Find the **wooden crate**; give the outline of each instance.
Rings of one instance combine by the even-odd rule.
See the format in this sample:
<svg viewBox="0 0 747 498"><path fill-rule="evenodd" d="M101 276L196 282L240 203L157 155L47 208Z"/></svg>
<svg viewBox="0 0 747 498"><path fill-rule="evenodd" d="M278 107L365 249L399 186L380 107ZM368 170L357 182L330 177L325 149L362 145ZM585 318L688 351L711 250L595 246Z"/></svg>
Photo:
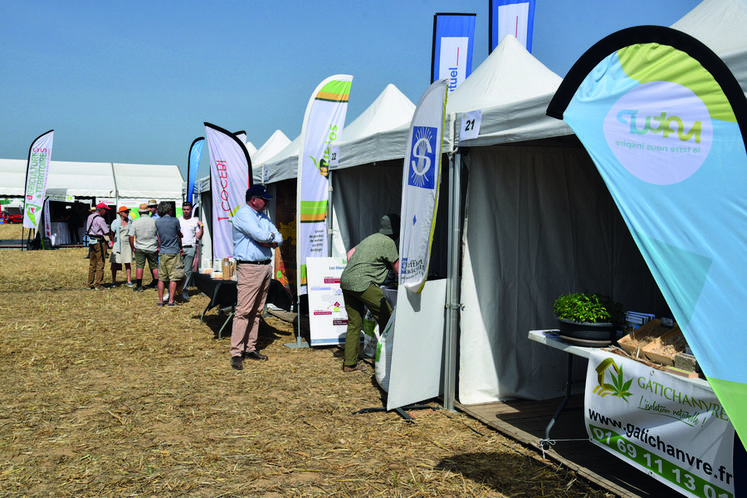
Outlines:
<svg viewBox="0 0 747 498"><path fill-rule="evenodd" d="M675 355L686 352L687 343L678 325L675 326L651 342L643 348L643 352L648 359L656 363L669 366L675 366Z"/></svg>
<svg viewBox="0 0 747 498"><path fill-rule="evenodd" d="M618 345L634 358L647 358L644 348L669 331L674 330L670 327L662 326L660 319L653 319L627 335L623 337L618 341Z"/></svg>

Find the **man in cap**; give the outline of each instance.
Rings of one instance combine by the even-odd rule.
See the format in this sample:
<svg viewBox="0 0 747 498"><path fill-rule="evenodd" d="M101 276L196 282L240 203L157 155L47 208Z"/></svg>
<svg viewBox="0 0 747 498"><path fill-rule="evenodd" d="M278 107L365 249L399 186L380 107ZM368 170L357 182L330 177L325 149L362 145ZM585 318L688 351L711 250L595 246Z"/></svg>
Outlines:
<svg viewBox="0 0 747 498"><path fill-rule="evenodd" d="M366 307L373 314L379 326L379 330L383 332L392 313L392 309L380 287L384 282L391 269L398 276L399 266L399 256L395 241L399 235L400 220L398 214L389 214L382 217L379 232L369 236L348 252L348 262L341 275L340 286L343 293L348 320L345 343L343 371L347 372L362 371L366 369L365 365L358 363L360 336Z"/></svg>
<svg viewBox="0 0 747 498"><path fill-rule="evenodd" d="M104 269L108 244L111 234L109 227L104 217L109 208L104 202L96 204L95 211L88 216L86 223L86 232L88 236L90 251L87 285L90 289L99 290L103 290Z"/></svg>
<svg viewBox="0 0 747 498"><path fill-rule="evenodd" d="M245 199L246 203L240 207L232 221L232 235L234 247L234 255L237 265L237 303L233 322L230 351L232 368L239 370L243 369L243 358L255 360L267 360L267 356L256 350L260 319L260 314L264 307L272 275L271 261L272 250L282 243L282 236L265 212L268 202L273 196L267 193L265 185L254 185L246 190Z"/></svg>
<svg viewBox="0 0 747 498"><path fill-rule="evenodd" d="M156 200L152 199L148 201L147 205L149 212L149 216L154 219L154 220L159 218L160 217L158 211L158 203Z"/></svg>
<svg viewBox="0 0 747 498"><path fill-rule="evenodd" d="M135 292L141 292L145 290L142 284L143 275L146 259L153 278L149 287L156 287L158 279L158 243L156 226L154 220L148 216L149 210L147 203L142 203L139 207L138 211L140 216L132 222L129 233L129 239L132 250L135 256L136 268L136 283Z"/></svg>

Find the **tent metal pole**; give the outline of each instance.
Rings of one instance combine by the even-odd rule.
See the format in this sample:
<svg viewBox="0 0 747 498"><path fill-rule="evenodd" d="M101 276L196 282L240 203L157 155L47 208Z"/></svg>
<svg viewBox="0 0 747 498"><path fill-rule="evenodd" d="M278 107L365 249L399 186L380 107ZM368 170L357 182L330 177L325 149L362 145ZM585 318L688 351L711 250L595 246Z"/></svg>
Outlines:
<svg viewBox="0 0 747 498"><path fill-rule="evenodd" d="M334 191L332 179L332 171L328 170L327 176L328 186L328 192L327 211L326 226L328 238L328 245L327 256L332 258L333 252L332 248L334 240L334 234L333 232L334 226L332 218L333 214L333 191Z"/></svg>
<svg viewBox="0 0 747 498"><path fill-rule="evenodd" d="M449 179L450 183L449 200L448 238L449 242L446 299L446 327L444 341L444 408L453 412L455 401L457 338L459 312L461 308L459 292L459 269L461 233L460 235L461 191L461 153L457 151L449 156Z"/></svg>

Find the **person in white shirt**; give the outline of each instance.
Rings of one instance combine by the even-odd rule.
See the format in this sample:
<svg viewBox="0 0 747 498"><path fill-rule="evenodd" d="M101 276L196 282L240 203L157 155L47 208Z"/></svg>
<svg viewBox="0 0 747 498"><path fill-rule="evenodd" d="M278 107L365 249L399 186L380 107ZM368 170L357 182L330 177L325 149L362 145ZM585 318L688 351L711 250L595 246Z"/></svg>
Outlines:
<svg viewBox="0 0 747 498"><path fill-rule="evenodd" d="M183 255L185 271L185 277L182 295L183 301L189 301L188 288L190 284L192 273L197 270L198 262L198 253L197 249L204 232L202 222L197 218L192 216L192 202L184 202L182 208L183 216L178 219L183 237L182 241Z"/></svg>

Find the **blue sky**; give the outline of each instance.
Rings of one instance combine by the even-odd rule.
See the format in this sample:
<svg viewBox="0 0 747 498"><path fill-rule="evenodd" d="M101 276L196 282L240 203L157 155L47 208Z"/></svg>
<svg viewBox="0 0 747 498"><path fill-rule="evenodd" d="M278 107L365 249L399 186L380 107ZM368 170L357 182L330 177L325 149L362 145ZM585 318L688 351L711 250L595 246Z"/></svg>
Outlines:
<svg viewBox="0 0 747 498"><path fill-rule="evenodd" d="M316 85L327 76L343 72L354 76L346 122L350 122L366 109L389 82L395 85L415 104L429 83L433 15L438 12L477 13L473 70L488 56L488 24L489 0L448 0L306 1L264 2L248 0L192 1L131 0L127 2L55 0L0 0L0 158L25 159L32 139L51 128L55 130L52 160L164 164L179 164L184 177L189 146L195 137L204 136L204 120L235 131L246 130L249 141L259 148L277 128L292 140L300 133L305 106ZM532 54L558 75L564 76L578 57L595 42L618 29L641 24L670 25L697 5L699 0L537 0ZM204 153L200 173L207 174L207 157Z"/></svg>

